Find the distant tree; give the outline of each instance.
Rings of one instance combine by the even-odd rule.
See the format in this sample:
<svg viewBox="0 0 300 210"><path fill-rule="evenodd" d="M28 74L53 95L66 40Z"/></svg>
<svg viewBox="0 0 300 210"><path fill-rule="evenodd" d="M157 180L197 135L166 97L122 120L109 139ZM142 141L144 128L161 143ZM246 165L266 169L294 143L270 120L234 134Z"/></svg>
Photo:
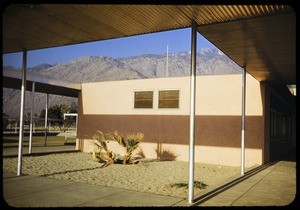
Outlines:
<svg viewBox="0 0 300 210"><path fill-rule="evenodd" d="M48 111L48 117L52 119L62 119L63 114L62 113L62 108L61 110L62 105L56 105L58 104L51 106Z"/></svg>
<svg viewBox="0 0 300 210"><path fill-rule="evenodd" d="M32 113L28 112L27 113L25 117L30 118L31 114Z"/></svg>
<svg viewBox="0 0 300 210"><path fill-rule="evenodd" d="M57 119L62 121L55 121L51 123L54 126L59 126L60 128L61 129L63 125L64 124L62 120L63 120L64 114L67 113L71 112L72 113L77 112L76 107L72 104L71 108L70 106L66 104L62 104L58 105L57 104L50 107L49 106L48 113L48 118L53 119ZM40 116L41 118L45 118L45 109L41 110ZM70 122L66 122L66 126L68 123Z"/></svg>
<svg viewBox="0 0 300 210"><path fill-rule="evenodd" d="M57 119L63 119L64 112L65 113L76 113L77 111L77 106L74 104L73 104L69 107L70 106L66 104L62 104L58 105L57 104L50 107L49 106L48 113L48 118ZM43 118L45 117L45 109L42 109L40 113L40 117Z"/></svg>
<svg viewBox="0 0 300 210"><path fill-rule="evenodd" d="M78 107L75 102L72 102L72 103L69 110L70 113L77 113L78 111Z"/></svg>
<svg viewBox="0 0 300 210"><path fill-rule="evenodd" d="M40 113L40 117L39 115L40 118L45 118L45 109L42 109Z"/></svg>
<svg viewBox="0 0 300 210"><path fill-rule="evenodd" d="M60 112L61 114L60 119L64 119L63 118L64 113L66 113L70 112L70 108L69 107L67 104L61 104L60 107Z"/></svg>
<svg viewBox="0 0 300 210"><path fill-rule="evenodd" d="M6 130L9 123L9 116L7 114L3 113L2 120L3 125L2 126L3 130Z"/></svg>

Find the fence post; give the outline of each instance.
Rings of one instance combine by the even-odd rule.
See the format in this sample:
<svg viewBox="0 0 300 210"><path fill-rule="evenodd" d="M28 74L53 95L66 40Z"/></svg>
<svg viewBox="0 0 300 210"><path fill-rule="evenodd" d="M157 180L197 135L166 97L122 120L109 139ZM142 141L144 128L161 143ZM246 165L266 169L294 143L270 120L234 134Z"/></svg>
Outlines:
<svg viewBox="0 0 300 210"><path fill-rule="evenodd" d="M16 119L15 126L15 133L17 133L17 121Z"/></svg>

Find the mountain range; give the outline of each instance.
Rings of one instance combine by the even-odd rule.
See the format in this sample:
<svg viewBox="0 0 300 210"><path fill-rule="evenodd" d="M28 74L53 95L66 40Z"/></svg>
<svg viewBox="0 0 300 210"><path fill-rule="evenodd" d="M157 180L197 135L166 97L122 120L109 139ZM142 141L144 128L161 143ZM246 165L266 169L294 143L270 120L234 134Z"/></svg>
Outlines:
<svg viewBox="0 0 300 210"><path fill-rule="evenodd" d="M83 83L107 81L127 80L166 77L173 77L188 76L190 71L191 56L189 52L181 52L179 53L172 53L162 55L148 54L137 56L118 58L114 58L106 56L84 56L63 64L55 64L53 65L45 63L28 69L27 71L56 78ZM241 74L241 68L228 57L216 48L202 48L198 53L196 57L196 75ZM3 88L3 113L7 114L12 118L19 118L20 108L20 98L21 94L19 90ZM77 105L77 99L63 96L49 95L49 107L56 104L60 104ZM40 93L35 93L35 112L38 116L43 108L45 109L46 94ZM30 92L26 91L25 100L25 113L30 113ZM7 65L5 68L17 69Z"/></svg>

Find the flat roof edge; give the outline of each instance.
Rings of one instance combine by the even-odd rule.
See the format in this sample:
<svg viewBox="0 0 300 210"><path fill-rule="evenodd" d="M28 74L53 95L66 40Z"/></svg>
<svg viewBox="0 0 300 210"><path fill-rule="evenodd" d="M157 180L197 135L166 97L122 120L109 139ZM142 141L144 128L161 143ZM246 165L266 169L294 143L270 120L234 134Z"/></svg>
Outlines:
<svg viewBox="0 0 300 210"><path fill-rule="evenodd" d="M26 72L26 81L30 81L40 83L51 85L68 88L70 89L81 90L81 83L74 82L68 81L46 76L33 73L29 72ZM10 69L3 69L3 77L7 77L11 78L18 79L22 80L22 71L18 70Z"/></svg>

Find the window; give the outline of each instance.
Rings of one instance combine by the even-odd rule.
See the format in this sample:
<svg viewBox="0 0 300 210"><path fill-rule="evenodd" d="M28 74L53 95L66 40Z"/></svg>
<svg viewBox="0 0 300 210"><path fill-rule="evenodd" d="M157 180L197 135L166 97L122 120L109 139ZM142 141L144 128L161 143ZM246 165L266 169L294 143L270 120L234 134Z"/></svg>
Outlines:
<svg viewBox="0 0 300 210"><path fill-rule="evenodd" d="M179 90L166 90L162 91L159 91L159 101L158 108L179 108Z"/></svg>
<svg viewBox="0 0 300 210"><path fill-rule="evenodd" d="M153 91L136 91L134 94L134 108L153 108Z"/></svg>

